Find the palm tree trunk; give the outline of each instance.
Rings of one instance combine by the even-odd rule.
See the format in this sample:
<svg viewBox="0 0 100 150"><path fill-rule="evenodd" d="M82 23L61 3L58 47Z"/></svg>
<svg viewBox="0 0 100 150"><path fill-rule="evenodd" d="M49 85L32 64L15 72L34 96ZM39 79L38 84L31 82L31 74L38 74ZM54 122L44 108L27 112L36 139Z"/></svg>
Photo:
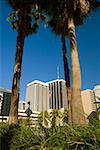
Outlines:
<svg viewBox="0 0 100 150"><path fill-rule="evenodd" d="M22 62L23 50L25 37L23 33L22 32L18 32L17 40L16 51L16 56L15 60L14 73L12 87L11 103L10 111L9 116L9 125L14 124L16 125L18 122L18 111L19 95L20 80L21 74L21 68Z"/></svg>
<svg viewBox="0 0 100 150"><path fill-rule="evenodd" d="M73 16L71 16L70 18L69 16L68 23L68 28L70 43L71 58L72 62L72 101L71 106L72 104L71 108L72 106L72 123L74 124L81 125L86 123L86 119L85 119L83 107L82 103L81 94L81 80L80 67L78 55L77 46L76 39L75 28Z"/></svg>
<svg viewBox="0 0 100 150"><path fill-rule="evenodd" d="M64 71L65 78L66 84L67 97L68 101L68 122L71 123L71 109L70 104L71 106L70 102L71 104L71 97L70 84L70 74L69 70L68 61L67 53L65 40L65 36L62 32L62 39L61 37L62 43L62 51L63 57Z"/></svg>

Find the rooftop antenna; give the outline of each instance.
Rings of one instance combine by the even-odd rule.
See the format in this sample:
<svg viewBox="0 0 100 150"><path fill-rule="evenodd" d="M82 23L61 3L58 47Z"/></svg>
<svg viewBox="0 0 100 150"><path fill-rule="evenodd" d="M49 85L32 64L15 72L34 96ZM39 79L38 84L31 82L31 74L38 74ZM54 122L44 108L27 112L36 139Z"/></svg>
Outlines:
<svg viewBox="0 0 100 150"><path fill-rule="evenodd" d="M59 64L57 67L57 79L61 78L60 77L59 72Z"/></svg>

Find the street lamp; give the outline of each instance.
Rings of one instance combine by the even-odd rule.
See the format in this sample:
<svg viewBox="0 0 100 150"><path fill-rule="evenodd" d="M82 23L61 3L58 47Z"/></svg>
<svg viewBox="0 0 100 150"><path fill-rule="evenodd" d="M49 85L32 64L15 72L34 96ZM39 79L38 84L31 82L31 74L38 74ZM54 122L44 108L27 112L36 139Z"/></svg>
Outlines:
<svg viewBox="0 0 100 150"><path fill-rule="evenodd" d="M32 115L32 110L30 108L30 101L26 102L28 103L28 107L25 112L27 114L28 118L28 124L30 128L30 121L29 123L30 117L31 113Z"/></svg>

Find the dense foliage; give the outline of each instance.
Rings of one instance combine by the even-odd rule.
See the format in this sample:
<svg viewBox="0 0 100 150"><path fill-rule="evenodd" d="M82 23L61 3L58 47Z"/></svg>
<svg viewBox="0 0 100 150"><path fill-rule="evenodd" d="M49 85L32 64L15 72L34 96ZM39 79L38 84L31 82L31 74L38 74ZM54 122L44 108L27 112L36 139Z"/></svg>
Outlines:
<svg viewBox="0 0 100 150"><path fill-rule="evenodd" d="M4 150L28 150L99 150L100 146L100 122L96 121L94 123L84 127L73 127L67 124L63 126L59 126L48 128L43 127L45 126L41 126L37 128L29 127L27 121L23 120L19 125L18 127L10 127L6 124L2 123L0 123L0 133L1 149Z"/></svg>

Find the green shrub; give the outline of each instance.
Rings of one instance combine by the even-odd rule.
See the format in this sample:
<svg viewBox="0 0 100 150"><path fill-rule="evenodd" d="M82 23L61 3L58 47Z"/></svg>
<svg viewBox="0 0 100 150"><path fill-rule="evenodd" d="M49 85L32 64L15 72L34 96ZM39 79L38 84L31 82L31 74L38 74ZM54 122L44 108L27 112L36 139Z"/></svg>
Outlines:
<svg viewBox="0 0 100 150"><path fill-rule="evenodd" d="M0 146L1 150L9 150L9 141L10 137L9 128L8 124L2 123L0 123Z"/></svg>
<svg viewBox="0 0 100 150"><path fill-rule="evenodd" d="M72 127L68 125L62 127L58 127L61 128L56 131L58 132L56 132L47 139L44 142L43 147L48 150L99 150L100 148L100 127L98 122L98 125L95 126L91 125L84 127Z"/></svg>
<svg viewBox="0 0 100 150"><path fill-rule="evenodd" d="M87 126L81 127L75 126L77 127L73 127L67 124L64 126L60 126L56 127L56 130L53 130L54 127L50 128L46 128L41 126L40 128L35 128L29 127L26 120L20 120L19 126L10 126L10 128L7 124L1 123L0 124L0 136L1 146L1 150L99 150L100 148L100 122L94 122L94 124L90 124Z"/></svg>

